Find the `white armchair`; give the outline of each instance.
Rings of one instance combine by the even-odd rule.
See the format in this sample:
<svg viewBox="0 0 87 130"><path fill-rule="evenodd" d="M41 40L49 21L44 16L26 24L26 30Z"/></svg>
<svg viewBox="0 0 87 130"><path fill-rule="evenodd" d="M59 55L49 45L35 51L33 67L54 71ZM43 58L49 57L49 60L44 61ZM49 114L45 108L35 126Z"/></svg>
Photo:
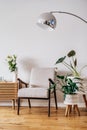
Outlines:
<svg viewBox="0 0 87 130"><path fill-rule="evenodd" d="M17 113L19 116L20 104L20 100L23 99L28 99L29 103L29 107L31 107L30 99L48 100L48 116L50 116L50 102L51 94L55 94L54 95L54 96L56 108L57 110L57 101L55 83L53 82L54 78L54 68L33 68L31 71L30 82L28 87L27 88L27 84L22 81L19 79L18 78L19 82L19 87L20 89L18 91L18 108ZM21 88L22 83L25 84L26 88ZM52 91L54 92L52 93L51 93L51 89L52 85L54 86Z"/></svg>

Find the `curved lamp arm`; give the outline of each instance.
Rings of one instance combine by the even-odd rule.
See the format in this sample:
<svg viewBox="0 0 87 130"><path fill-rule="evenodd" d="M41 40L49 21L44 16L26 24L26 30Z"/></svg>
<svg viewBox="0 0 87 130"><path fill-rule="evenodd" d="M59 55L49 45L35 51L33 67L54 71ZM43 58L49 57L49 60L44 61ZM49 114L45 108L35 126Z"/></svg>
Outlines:
<svg viewBox="0 0 87 130"><path fill-rule="evenodd" d="M84 22L87 23L87 21L79 16L75 14L69 12L57 11L53 11L49 13L61 13L70 15L74 16L78 18Z"/></svg>
<svg viewBox="0 0 87 130"><path fill-rule="evenodd" d="M56 28L56 22L57 24L56 20L57 21L54 15L52 14L57 13L61 13L71 15L81 20L86 23L87 23L87 21L79 16L75 14L69 12L57 11L50 11L52 12L48 12L41 14L38 20L37 24L41 27L45 29L49 29L52 30Z"/></svg>

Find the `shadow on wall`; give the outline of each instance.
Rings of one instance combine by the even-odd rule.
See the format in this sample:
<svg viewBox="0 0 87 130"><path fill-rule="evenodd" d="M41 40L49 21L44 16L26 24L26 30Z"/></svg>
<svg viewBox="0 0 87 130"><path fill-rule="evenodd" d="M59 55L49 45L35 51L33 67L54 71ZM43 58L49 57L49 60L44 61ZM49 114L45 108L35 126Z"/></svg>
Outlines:
<svg viewBox="0 0 87 130"><path fill-rule="evenodd" d="M20 64L23 70L26 71L32 71L30 70L34 67L38 67L37 63L36 65L36 60L35 59L25 58L21 60L20 59Z"/></svg>
<svg viewBox="0 0 87 130"><path fill-rule="evenodd" d="M35 59L32 59L25 57L23 59L22 57L19 61L18 66L18 77L27 82L29 81L31 69L34 67L38 67L38 66Z"/></svg>
<svg viewBox="0 0 87 130"><path fill-rule="evenodd" d="M67 75L68 74L69 76L70 72L68 71L66 71L62 70L64 71L57 69L57 74L60 75Z"/></svg>

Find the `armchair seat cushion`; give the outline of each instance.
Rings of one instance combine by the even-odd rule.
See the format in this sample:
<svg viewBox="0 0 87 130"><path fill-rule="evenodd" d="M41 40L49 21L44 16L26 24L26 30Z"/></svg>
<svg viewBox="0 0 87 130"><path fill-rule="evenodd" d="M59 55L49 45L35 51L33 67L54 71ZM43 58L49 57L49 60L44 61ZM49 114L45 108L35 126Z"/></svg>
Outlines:
<svg viewBox="0 0 87 130"><path fill-rule="evenodd" d="M30 98L28 97L33 98L48 98L48 89L47 88L43 88L39 87L37 88L33 87L35 88L31 87L33 88L29 87L31 88L23 88L19 89L18 93L18 97L26 97Z"/></svg>

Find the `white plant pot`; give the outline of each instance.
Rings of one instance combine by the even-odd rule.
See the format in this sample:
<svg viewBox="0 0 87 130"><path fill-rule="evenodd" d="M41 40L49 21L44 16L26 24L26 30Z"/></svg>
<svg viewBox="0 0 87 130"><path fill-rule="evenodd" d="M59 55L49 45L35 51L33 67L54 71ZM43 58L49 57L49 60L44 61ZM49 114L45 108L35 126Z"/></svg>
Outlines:
<svg viewBox="0 0 87 130"><path fill-rule="evenodd" d="M78 94L67 94L65 97L64 104L71 105L78 104Z"/></svg>
<svg viewBox="0 0 87 130"><path fill-rule="evenodd" d="M17 71L13 71L12 74L12 80L13 82L17 82Z"/></svg>

